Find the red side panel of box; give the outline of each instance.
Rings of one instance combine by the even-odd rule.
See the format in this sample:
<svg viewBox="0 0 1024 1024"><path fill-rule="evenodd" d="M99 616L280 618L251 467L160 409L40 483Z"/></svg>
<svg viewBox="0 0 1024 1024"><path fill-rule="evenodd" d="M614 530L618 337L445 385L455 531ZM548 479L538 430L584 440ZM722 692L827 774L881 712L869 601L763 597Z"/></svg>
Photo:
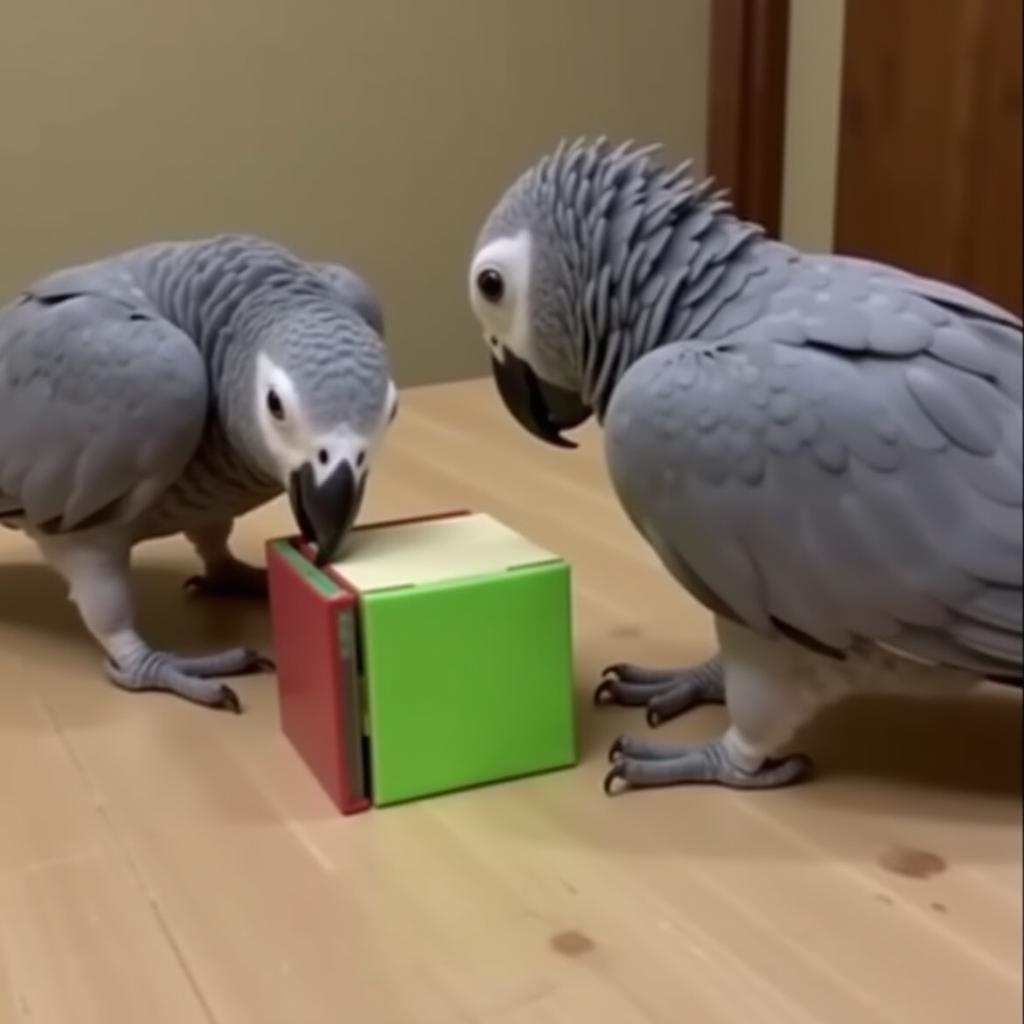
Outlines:
<svg viewBox="0 0 1024 1024"><path fill-rule="evenodd" d="M331 597L322 593L268 544L267 561L271 607L271 636L277 671L281 723L283 731L343 815L356 813L371 807L370 799L353 795L346 769L343 687L360 685L358 679L343 679L343 661L339 647L339 613L355 604L355 596L347 592Z"/></svg>

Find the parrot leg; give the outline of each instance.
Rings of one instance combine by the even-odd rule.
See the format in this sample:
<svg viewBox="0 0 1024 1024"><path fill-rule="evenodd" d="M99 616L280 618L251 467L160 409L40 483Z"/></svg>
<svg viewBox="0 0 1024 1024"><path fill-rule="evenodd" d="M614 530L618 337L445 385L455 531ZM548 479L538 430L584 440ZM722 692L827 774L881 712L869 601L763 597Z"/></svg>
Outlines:
<svg viewBox="0 0 1024 1024"><path fill-rule="evenodd" d="M262 671L272 666L256 652L238 648L206 656L184 657L152 649L135 630L130 578L130 549L122 540L74 538L35 538L46 559L67 581L72 602L76 605L85 626L105 652L104 668L111 681L122 688L135 691L162 690L203 705L241 712L241 703L232 688L210 677Z"/></svg>
<svg viewBox="0 0 1024 1024"><path fill-rule="evenodd" d="M708 743L688 745L663 745L627 736L617 739L608 754L613 764L605 779L605 790L610 796L620 783L637 788L693 783L710 783L738 789L763 789L780 787L805 779L813 768L810 759L800 754L780 758L779 752L820 710L846 692L839 674L822 664L821 656L803 650L789 641L761 637L741 627L719 620L718 629L722 643L721 674L731 724L722 736Z"/></svg>
<svg viewBox="0 0 1024 1024"><path fill-rule="evenodd" d="M185 533L204 565L204 574L190 577L184 584L186 591L192 595L208 597L231 597L265 599L268 594L267 573L265 569L248 565L235 557L231 551L228 542L233 524L229 522L200 528Z"/></svg>
<svg viewBox="0 0 1024 1024"><path fill-rule="evenodd" d="M725 694L721 659L716 656L694 667L678 670L664 670L648 669L628 664L615 664L604 670L601 681L594 694L594 702L632 706L645 706L648 725L655 727L701 704L725 702Z"/></svg>

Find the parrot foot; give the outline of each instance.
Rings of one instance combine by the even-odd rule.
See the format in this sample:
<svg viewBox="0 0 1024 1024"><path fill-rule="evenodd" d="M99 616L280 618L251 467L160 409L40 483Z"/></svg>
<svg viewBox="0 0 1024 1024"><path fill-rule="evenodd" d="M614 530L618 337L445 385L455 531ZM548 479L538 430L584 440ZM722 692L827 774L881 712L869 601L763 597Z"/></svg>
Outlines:
<svg viewBox="0 0 1024 1024"><path fill-rule="evenodd" d="M735 789L764 789L781 787L800 781L809 774L811 767L810 759L800 754L780 759L765 759L757 766L744 767L737 764L737 758L730 752L728 740L724 738L706 744L687 746L656 744L626 736L615 741L608 754L613 766L604 779L604 790L609 796L625 788L645 788L693 783L716 784Z"/></svg>
<svg viewBox="0 0 1024 1024"><path fill-rule="evenodd" d="M208 566L206 574L193 576L186 580L183 587L190 596L224 598L267 599L268 592L267 569L251 566L240 560L233 558L213 566Z"/></svg>
<svg viewBox="0 0 1024 1024"><path fill-rule="evenodd" d="M720 659L716 656L697 666L680 670L664 670L648 669L629 664L616 664L604 669L601 682L594 693L595 703L628 706L646 706L646 718L652 729L702 703L725 703L723 670Z"/></svg>
<svg viewBox="0 0 1024 1024"><path fill-rule="evenodd" d="M238 697L231 688L211 677L230 675L238 675L271 670L274 664L257 652L244 648L235 648L214 654L194 657L183 657L152 651L144 651L126 667L108 658L104 666L110 680L122 688L137 692L156 690L174 693L195 703L240 713L242 709Z"/></svg>

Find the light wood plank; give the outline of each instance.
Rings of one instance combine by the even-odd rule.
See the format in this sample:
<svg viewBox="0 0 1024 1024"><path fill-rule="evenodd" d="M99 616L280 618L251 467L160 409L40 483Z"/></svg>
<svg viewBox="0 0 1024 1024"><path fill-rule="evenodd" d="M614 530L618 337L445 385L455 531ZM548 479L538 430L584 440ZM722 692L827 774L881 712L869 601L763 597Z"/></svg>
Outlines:
<svg viewBox="0 0 1024 1024"><path fill-rule="evenodd" d="M149 1019L170 1024L204 1024L210 1018L180 959L174 943L109 822L105 801L92 787L55 722L43 694L62 679L89 690L93 682L83 670L82 645L26 644L24 635L17 646L3 643L0 659L0 1022L15 1024L107 1024L111 1021Z"/></svg>
<svg viewBox="0 0 1024 1024"><path fill-rule="evenodd" d="M239 682L247 714L225 717L158 695L125 695L108 685L70 610L16 537L0 536L0 762L0 810L8 827L0 831L0 900L31 926L14 956L6 914L0 921L0 1010L20 1024L20 992L39 992L51 957L90 1007L118 1006L121 968L173 986L181 1019L251 1024L356 1020L370 1024L576 1024L760 1023L1005 1022L1021 1017L1021 904L1020 695L995 688L949 705L861 700L825 716L801 741L821 769L814 783L778 793L744 794L697 788L631 793L609 801L600 790L608 744L618 732L647 730L639 713L592 707L591 692L603 665L621 659L673 665L706 656L714 643L709 619L666 575L626 521L607 484L598 432L584 429L577 453L551 451L522 434L497 404L489 381L410 391L371 481L364 520L468 507L496 516L572 562L582 764L576 769L347 818L338 816L280 733L272 676ZM193 567L188 547L175 538L140 550L138 577L144 627L159 643L187 650L233 642L266 645L266 610L255 605L187 602L179 585ZM265 537L293 531L285 502L276 502L239 524L238 551L259 559ZM663 729L671 739L713 736L725 722L722 709L700 709ZM894 873L893 850L936 856L940 869L924 878ZM119 922L121 961L89 921Z"/></svg>
<svg viewBox="0 0 1024 1024"><path fill-rule="evenodd" d="M173 942L153 906L140 896L137 879L121 857L95 855L60 863L52 863L0 878L0 948L10 978L16 982L19 1019L32 1024L109 1024L113 1021L152 1021L164 1024L208 1024L211 1018L176 953Z"/></svg>

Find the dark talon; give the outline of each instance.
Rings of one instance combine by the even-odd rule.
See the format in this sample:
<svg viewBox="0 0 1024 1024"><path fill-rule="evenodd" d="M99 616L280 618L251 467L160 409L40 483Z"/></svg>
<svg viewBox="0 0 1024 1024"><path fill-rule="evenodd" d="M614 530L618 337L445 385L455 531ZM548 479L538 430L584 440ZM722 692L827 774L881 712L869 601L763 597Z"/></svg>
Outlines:
<svg viewBox="0 0 1024 1024"><path fill-rule="evenodd" d="M613 687L614 680L608 678L604 678L594 692L593 698L595 705L601 705L611 703L614 698Z"/></svg>
<svg viewBox="0 0 1024 1024"><path fill-rule="evenodd" d="M658 710L654 707L648 706L645 713L646 719L650 728L658 728L662 723L662 718Z"/></svg>
<svg viewBox="0 0 1024 1024"><path fill-rule="evenodd" d="M260 655L255 657L254 667L257 671L264 672L273 672L276 668L275 662L270 658Z"/></svg>
<svg viewBox="0 0 1024 1024"><path fill-rule="evenodd" d="M612 744L608 753L608 759L610 763L615 763L623 751L623 742L622 737L618 737Z"/></svg>
<svg viewBox="0 0 1024 1024"><path fill-rule="evenodd" d="M227 710L232 711L237 714L241 714L242 710L241 704L238 697L232 689L226 686L222 686L219 693L218 706Z"/></svg>
<svg viewBox="0 0 1024 1024"><path fill-rule="evenodd" d="M606 795L610 797L616 794L615 784L617 780L626 782L623 772L622 763L619 762L607 773L604 779L603 787ZM628 782L626 784L623 788L628 788ZM623 791L620 788L618 792Z"/></svg>
<svg viewBox="0 0 1024 1024"><path fill-rule="evenodd" d="M185 580L181 588L189 595L198 595L203 593L205 589L205 578L201 576L192 576Z"/></svg>

